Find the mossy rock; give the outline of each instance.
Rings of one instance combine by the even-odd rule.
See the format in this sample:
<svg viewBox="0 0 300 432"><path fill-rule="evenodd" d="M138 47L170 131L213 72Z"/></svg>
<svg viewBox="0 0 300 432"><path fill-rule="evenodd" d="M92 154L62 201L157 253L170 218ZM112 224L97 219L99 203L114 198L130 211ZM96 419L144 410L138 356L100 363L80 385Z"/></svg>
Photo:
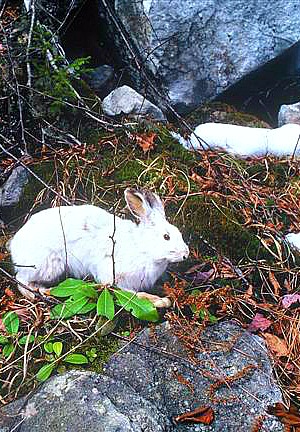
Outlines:
<svg viewBox="0 0 300 432"><path fill-rule="evenodd" d="M269 128L270 126L265 122L259 119L253 115L237 111L234 107L222 102L210 102L199 107L190 113L186 118L187 121L191 126L193 128L200 124L210 122L222 123L226 123L244 126Z"/></svg>

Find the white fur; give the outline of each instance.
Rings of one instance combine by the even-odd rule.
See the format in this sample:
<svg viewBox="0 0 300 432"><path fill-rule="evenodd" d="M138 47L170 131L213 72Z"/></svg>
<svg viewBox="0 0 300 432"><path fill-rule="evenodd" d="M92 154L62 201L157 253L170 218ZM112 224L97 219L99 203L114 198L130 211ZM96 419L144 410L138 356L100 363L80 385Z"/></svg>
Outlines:
<svg viewBox="0 0 300 432"><path fill-rule="evenodd" d="M55 284L61 277L66 276L77 278L84 278L90 275L97 281L106 284L113 284L113 265L112 252L113 248L114 216L103 209L90 205L66 206L47 209L32 216L29 220L15 235L10 243L11 254L15 267L17 280L26 286L41 288ZM145 190L126 189L125 196L128 206L133 214L140 220L139 224L115 216L115 223L116 229L114 237L115 245L114 257L115 267L115 284L121 288L136 291L149 290L165 270L169 262L178 262L188 257L189 251L178 229L166 220L162 203L157 195ZM32 293L19 284L19 290L25 295L32 298ZM170 241L163 238L166 234L170 236Z"/></svg>
<svg viewBox="0 0 300 432"><path fill-rule="evenodd" d="M178 139L181 144L186 148L190 150L205 149L209 147L213 149L220 148L225 150L232 154L244 156L253 156L251 155L263 156L267 154L271 154L279 156L288 155L292 155L296 150L296 154L300 154L300 125L296 124L286 124L279 128L273 129L245 127L230 124L212 123L207 123L197 126L189 139L185 139L178 134L171 132L172 136Z"/></svg>

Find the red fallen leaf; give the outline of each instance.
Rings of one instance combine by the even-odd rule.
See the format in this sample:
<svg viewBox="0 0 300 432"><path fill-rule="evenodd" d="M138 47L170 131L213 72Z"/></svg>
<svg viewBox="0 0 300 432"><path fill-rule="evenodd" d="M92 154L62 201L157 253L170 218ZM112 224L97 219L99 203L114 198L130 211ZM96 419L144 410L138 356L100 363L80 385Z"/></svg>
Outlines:
<svg viewBox="0 0 300 432"><path fill-rule="evenodd" d="M0 252L0 261L3 261L8 258L8 253L4 253Z"/></svg>
<svg viewBox="0 0 300 432"><path fill-rule="evenodd" d="M269 406L267 410L268 413L275 416L279 418L281 422L287 425L296 427L300 427L300 414L296 407L292 405L291 406L289 410L286 410L286 409L282 403L278 402L273 406Z"/></svg>
<svg viewBox="0 0 300 432"><path fill-rule="evenodd" d="M150 133L140 134L135 136L136 141L141 148L142 148L144 153L153 149L154 149L154 142L157 136L157 134L153 132L148 132Z"/></svg>
<svg viewBox="0 0 300 432"><path fill-rule="evenodd" d="M299 302L300 304L300 294L287 294L282 297L282 305L284 308L288 308L293 304Z"/></svg>
<svg viewBox="0 0 300 432"><path fill-rule="evenodd" d="M248 327L248 331L253 333L259 330L261 330L263 331L267 329L272 323L272 322L259 313L257 313L251 322Z"/></svg>
<svg viewBox="0 0 300 432"><path fill-rule="evenodd" d="M13 297L13 299L16 295L10 288L6 288L5 291L5 295L8 297Z"/></svg>
<svg viewBox="0 0 300 432"><path fill-rule="evenodd" d="M200 423L209 425L213 422L214 418L214 412L212 408L207 406L201 406L190 412L187 412L176 417L175 416L175 421L178 423Z"/></svg>
<svg viewBox="0 0 300 432"><path fill-rule="evenodd" d="M216 182L212 179L208 179L201 176L194 172L193 172L191 176L191 179L196 183L200 185L201 190L210 190L215 188Z"/></svg>

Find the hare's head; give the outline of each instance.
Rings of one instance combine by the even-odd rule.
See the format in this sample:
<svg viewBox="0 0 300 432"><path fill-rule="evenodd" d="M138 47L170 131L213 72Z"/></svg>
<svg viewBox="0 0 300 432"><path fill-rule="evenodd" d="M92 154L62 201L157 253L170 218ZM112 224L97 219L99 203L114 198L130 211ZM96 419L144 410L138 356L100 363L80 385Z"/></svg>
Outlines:
<svg viewBox="0 0 300 432"><path fill-rule="evenodd" d="M145 251L149 251L149 256L156 261L179 262L187 258L189 254L189 248L185 243L179 230L173 225L169 223L166 219L163 205L159 197L154 193L144 189L140 190L128 188L125 191L125 197L128 207L133 215L138 219L139 223L141 249Z"/></svg>

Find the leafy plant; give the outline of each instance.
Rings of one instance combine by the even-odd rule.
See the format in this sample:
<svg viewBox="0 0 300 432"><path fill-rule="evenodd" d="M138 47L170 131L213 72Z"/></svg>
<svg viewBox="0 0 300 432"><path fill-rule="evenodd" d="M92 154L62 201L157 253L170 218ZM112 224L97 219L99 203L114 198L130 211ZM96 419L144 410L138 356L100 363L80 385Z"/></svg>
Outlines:
<svg viewBox="0 0 300 432"><path fill-rule="evenodd" d="M72 353L65 355L60 361L60 357L63 351L63 344L61 341L57 341L53 340L54 341L48 341L44 343L44 349L46 353L46 359L49 363L44 364L38 371L36 375L37 380L41 382L46 381L51 375L53 371L57 368L60 363L81 364L86 364L90 361L85 355L78 353Z"/></svg>
<svg viewBox="0 0 300 432"><path fill-rule="evenodd" d="M94 347L91 348L85 351L85 353L88 358L88 359L90 363L94 362L97 357L97 349Z"/></svg>
<svg viewBox="0 0 300 432"><path fill-rule="evenodd" d="M77 99L77 95L72 83L75 79L80 79L82 75L90 70L87 66L91 57L84 57L75 59L72 63L68 64L65 58L58 53L53 42L55 36L41 24L37 24L34 28L33 47L37 47L32 56L32 61L35 77L35 84L38 90L53 98L49 105L49 113L56 114L60 113L66 102L75 103Z"/></svg>
<svg viewBox="0 0 300 432"><path fill-rule="evenodd" d="M67 298L64 302L57 305L52 308L50 315L51 319L67 319L77 314L85 314L95 309L98 316L106 317L109 320L114 320L116 305L122 307L129 312L135 317L139 319L155 322L159 318L157 310L149 300L139 298L132 292L114 288L103 288L100 295L96 288L100 285L90 282L86 282L81 280L69 278L50 290L51 295L60 298Z"/></svg>
<svg viewBox="0 0 300 432"><path fill-rule="evenodd" d="M208 309L204 307L200 309L197 308L196 305L190 305L190 307L194 315L201 321L207 320L212 324L214 324L218 322L218 320L216 316L211 313ZM193 293L196 293L197 291L198 290L194 290Z"/></svg>
<svg viewBox="0 0 300 432"><path fill-rule="evenodd" d="M2 356L7 359L15 350L19 346L25 345L26 343L30 343L34 342L34 335L25 335L19 338L19 331L20 323L18 315L15 312L11 311L6 313L2 317L2 322L8 335L6 336L0 335L0 346L2 346Z"/></svg>

